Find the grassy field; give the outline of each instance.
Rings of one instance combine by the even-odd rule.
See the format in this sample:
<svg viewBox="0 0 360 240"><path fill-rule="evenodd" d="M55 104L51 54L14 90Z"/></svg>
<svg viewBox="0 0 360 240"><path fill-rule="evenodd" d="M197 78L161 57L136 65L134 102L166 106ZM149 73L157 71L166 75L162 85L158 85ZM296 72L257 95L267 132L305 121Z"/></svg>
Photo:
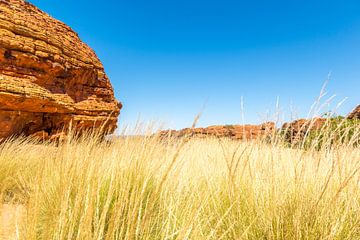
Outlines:
<svg viewBox="0 0 360 240"><path fill-rule="evenodd" d="M320 148L289 147L277 139L245 142L211 138L195 139L160 139L156 137L126 137L103 143L93 136L85 136L77 140L69 140L57 146L50 143L39 144L29 139L14 139L0 145L0 191L2 203L10 206L23 208L21 219L12 228L17 230L12 234L21 239L236 239L360 239L360 149L348 143L329 144Z"/></svg>

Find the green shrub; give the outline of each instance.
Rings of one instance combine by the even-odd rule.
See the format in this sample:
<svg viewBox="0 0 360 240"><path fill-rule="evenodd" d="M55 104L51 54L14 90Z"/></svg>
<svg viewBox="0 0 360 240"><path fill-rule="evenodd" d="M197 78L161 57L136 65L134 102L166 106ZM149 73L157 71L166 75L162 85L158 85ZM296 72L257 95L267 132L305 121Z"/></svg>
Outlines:
<svg viewBox="0 0 360 240"><path fill-rule="evenodd" d="M344 145L351 146L355 147L360 145L360 120L354 119L348 119L341 116L338 117L328 118L326 122L321 129L309 131L303 140L302 144L306 149L309 148L321 149L322 148L331 147L335 145Z"/></svg>

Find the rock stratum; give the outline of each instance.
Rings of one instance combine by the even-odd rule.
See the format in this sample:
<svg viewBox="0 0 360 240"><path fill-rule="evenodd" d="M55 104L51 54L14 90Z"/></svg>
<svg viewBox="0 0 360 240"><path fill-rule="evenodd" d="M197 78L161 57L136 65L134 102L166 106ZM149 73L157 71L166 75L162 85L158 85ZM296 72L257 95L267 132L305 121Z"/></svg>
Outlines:
<svg viewBox="0 0 360 240"><path fill-rule="evenodd" d="M69 27L63 23L51 17L33 5L22 0L0 0L0 138L18 134L43 136L48 137L55 136L59 134L70 125L77 130L102 127L106 132L113 132L117 125L117 118L122 106L114 97L113 89L109 80L104 71L104 67L92 49L82 42L76 33Z"/></svg>

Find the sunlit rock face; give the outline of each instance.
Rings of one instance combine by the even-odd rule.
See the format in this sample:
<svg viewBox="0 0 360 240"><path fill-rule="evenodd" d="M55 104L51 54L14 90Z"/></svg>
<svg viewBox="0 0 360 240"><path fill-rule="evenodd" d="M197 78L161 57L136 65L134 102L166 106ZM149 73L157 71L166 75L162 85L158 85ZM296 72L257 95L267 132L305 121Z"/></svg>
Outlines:
<svg viewBox="0 0 360 240"><path fill-rule="evenodd" d="M105 131L113 132L117 124L117 118L120 112L121 105L114 97L113 89L101 63L92 49L80 40L77 34L69 27L63 23L51 17L31 4L21 0L0 0L0 139L16 134L32 135L42 133L50 137L60 133L69 126L70 122L72 126L81 132L82 130L102 126Z"/></svg>

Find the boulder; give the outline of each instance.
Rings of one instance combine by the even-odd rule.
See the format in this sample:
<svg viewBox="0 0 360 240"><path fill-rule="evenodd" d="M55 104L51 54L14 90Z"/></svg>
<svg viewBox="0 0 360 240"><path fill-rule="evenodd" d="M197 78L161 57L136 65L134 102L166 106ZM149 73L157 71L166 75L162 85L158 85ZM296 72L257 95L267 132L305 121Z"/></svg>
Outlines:
<svg viewBox="0 0 360 240"><path fill-rule="evenodd" d="M79 131L91 128L100 128L107 132L113 132L117 125L117 119L122 105L115 99L113 89L102 64L92 49L82 42L77 34L71 28L40 10L33 5L22 0L0 0L0 138L18 134L50 137L60 133L70 125Z"/></svg>

